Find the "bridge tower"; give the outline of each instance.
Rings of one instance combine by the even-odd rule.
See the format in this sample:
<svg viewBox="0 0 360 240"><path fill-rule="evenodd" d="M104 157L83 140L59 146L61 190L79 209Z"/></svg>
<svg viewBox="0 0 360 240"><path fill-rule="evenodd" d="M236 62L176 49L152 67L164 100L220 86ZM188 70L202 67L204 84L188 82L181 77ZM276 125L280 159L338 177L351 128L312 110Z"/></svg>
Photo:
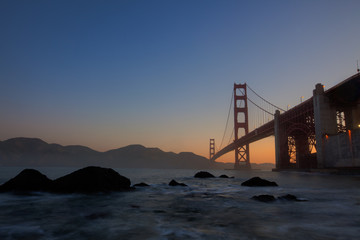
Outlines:
<svg viewBox="0 0 360 240"><path fill-rule="evenodd" d="M238 84L234 83L234 129L235 137L234 141L238 140L240 135L239 130L242 130L244 135L248 134L248 112L247 95L247 91L246 84ZM250 163L249 148L249 144L246 144L242 146L236 146L235 151L235 162L234 169L250 169L251 167Z"/></svg>
<svg viewBox="0 0 360 240"><path fill-rule="evenodd" d="M215 154L215 139L210 139L210 148L209 159L211 159Z"/></svg>

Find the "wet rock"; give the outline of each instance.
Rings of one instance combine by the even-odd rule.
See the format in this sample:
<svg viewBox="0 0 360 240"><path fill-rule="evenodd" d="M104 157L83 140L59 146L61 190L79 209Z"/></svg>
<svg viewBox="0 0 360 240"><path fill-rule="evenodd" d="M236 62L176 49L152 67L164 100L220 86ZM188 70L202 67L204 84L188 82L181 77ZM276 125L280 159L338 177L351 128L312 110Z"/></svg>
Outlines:
<svg viewBox="0 0 360 240"><path fill-rule="evenodd" d="M298 198L296 196L289 194L286 195L278 197L279 200L292 201L307 201L306 199Z"/></svg>
<svg viewBox="0 0 360 240"><path fill-rule="evenodd" d="M0 186L0 192L21 192L44 191L48 191L52 188L53 184L52 180L51 180L46 176L38 171L33 169L25 169L16 176Z"/></svg>
<svg viewBox="0 0 360 240"><path fill-rule="evenodd" d="M183 183L179 183L174 180L171 180L169 184L169 186L187 186L187 185Z"/></svg>
<svg viewBox="0 0 360 240"><path fill-rule="evenodd" d="M224 175L220 175L219 178L230 178L228 176L223 174Z"/></svg>
<svg viewBox="0 0 360 240"><path fill-rule="evenodd" d="M108 168L94 167L90 166L76 171L72 173L57 179L54 182L54 187L52 190L53 192L66 193L90 193L103 192L118 191L131 190L130 185L131 183L129 179L121 175L112 169Z"/></svg>
<svg viewBox="0 0 360 240"><path fill-rule="evenodd" d="M194 177L197 178L214 178L215 176L208 172L204 171L199 171L201 172L197 172Z"/></svg>
<svg viewBox="0 0 360 240"><path fill-rule="evenodd" d="M0 192L7 192L24 193L36 191L59 193L85 193L106 192L115 191L132 190L130 186L131 182L128 178L122 176L115 171L111 169L96 167L87 167L74 172L63 177L59 178L54 181L51 180L37 170L29 169L25 169L17 176L0 186Z"/></svg>
<svg viewBox="0 0 360 240"><path fill-rule="evenodd" d="M251 199L258 201L265 202L273 202L277 199L273 196L271 195L259 195L257 196L253 196Z"/></svg>
<svg viewBox="0 0 360 240"><path fill-rule="evenodd" d="M143 182L140 183L132 185L135 187L146 187L151 186Z"/></svg>
<svg viewBox="0 0 360 240"><path fill-rule="evenodd" d="M266 180L259 177L254 177L246 181L241 184L242 186L255 187L273 186L278 186L277 183Z"/></svg>

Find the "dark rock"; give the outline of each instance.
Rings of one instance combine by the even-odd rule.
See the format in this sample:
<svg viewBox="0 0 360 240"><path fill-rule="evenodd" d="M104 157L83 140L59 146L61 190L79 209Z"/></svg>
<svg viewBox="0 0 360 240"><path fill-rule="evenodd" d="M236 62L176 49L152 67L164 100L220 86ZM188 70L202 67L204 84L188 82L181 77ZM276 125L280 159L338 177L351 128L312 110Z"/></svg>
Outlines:
<svg viewBox="0 0 360 240"><path fill-rule="evenodd" d="M220 175L219 178L230 178L228 176L223 174L224 175Z"/></svg>
<svg viewBox="0 0 360 240"><path fill-rule="evenodd" d="M286 195L278 197L279 200L294 201L308 201L305 199L300 199L293 195L289 194Z"/></svg>
<svg viewBox="0 0 360 240"><path fill-rule="evenodd" d="M256 196L253 196L252 199L257 201L266 202L272 202L276 200L276 198L274 196L270 195L260 195Z"/></svg>
<svg viewBox="0 0 360 240"><path fill-rule="evenodd" d="M121 175L112 169L108 168L94 167L87 167L76 171L72 173L57 179L54 182L54 187L53 192L68 193L90 193L103 192L118 191L131 190L130 185L131 183L129 179Z"/></svg>
<svg viewBox="0 0 360 240"><path fill-rule="evenodd" d="M187 185L183 183L179 183L174 180L171 180L169 184L169 186L187 186Z"/></svg>
<svg viewBox="0 0 360 240"><path fill-rule="evenodd" d="M278 186L277 183L273 182L263 179L262 179L258 177L254 177L246 181L241 184L243 186L255 187L272 186Z"/></svg>
<svg viewBox="0 0 360 240"><path fill-rule="evenodd" d="M10 192L8 191L17 192L21 192L42 191L48 191L52 188L53 182L48 178L44 175L38 171L33 169L25 169L16 176L0 186L0 192Z"/></svg>
<svg viewBox="0 0 360 240"><path fill-rule="evenodd" d="M296 201L297 197L293 195L289 194L286 195L278 197L279 200Z"/></svg>
<svg viewBox="0 0 360 240"><path fill-rule="evenodd" d="M194 177L197 178L214 178L215 176L210 173L203 171L199 171L201 172L197 172Z"/></svg>
<svg viewBox="0 0 360 240"><path fill-rule="evenodd" d="M148 187L149 185L143 182L140 183L132 185L135 187Z"/></svg>

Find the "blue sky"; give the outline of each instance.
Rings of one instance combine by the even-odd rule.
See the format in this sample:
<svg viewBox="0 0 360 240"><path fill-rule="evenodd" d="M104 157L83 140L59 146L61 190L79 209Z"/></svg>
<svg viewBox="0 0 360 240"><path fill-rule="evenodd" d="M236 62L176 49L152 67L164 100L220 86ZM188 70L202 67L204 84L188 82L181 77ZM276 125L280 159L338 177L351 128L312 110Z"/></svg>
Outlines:
<svg viewBox="0 0 360 240"><path fill-rule="evenodd" d="M85 145L101 151L137 143L150 147L158 147L166 151L190 151L207 156L210 137L220 142L224 130L233 84L246 82L261 95L272 102L283 107L297 105L301 96L310 97L315 84L320 82L330 87L343 80L356 72L356 60L360 59L360 1L355 0L335 1L283 1L279 0L265 1L171 1L38 1L1 0L0 5L0 78L1 140L20 136L40 138L65 145L74 144Z"/></svg>

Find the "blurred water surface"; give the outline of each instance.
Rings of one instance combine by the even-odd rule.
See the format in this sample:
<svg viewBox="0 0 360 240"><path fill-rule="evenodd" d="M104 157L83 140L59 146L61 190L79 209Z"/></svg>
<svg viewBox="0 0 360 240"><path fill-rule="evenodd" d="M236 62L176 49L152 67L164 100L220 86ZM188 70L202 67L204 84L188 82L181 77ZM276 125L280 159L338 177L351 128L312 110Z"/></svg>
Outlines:
<svg viewBox="0 0 360 240"><path fill-rule="evenodd" d="M193 177L198 170L138 169L114 169L121 174L131 179L132 184L146 182L151 186L139 188L135 191L106 194L85 195L81 194L61 195L45 193L35 193L25 196L9 194L0 194L0 239L28 239L35 240L52 239L56 240L75 239L79 240L92 239L108 240L123 239L322 239L358 239L360 235L360 176L345 176L322 174L288 172L209 170L215 177L224 174L235 178L198 179ZM309 201L302 202L279 201L266 203L251 200L252 195L269 194L277 197L288 193ZM254 176L258 176L278 183L279 187L263 187L253 188L240 186L242 182ZM37 168L44 174L53 179L72 172L75 168ZM16 175L23 169L2 167L0 171L0 185ZM167 185L172 179L185 183L189 187L172 187Z"/></svg>

